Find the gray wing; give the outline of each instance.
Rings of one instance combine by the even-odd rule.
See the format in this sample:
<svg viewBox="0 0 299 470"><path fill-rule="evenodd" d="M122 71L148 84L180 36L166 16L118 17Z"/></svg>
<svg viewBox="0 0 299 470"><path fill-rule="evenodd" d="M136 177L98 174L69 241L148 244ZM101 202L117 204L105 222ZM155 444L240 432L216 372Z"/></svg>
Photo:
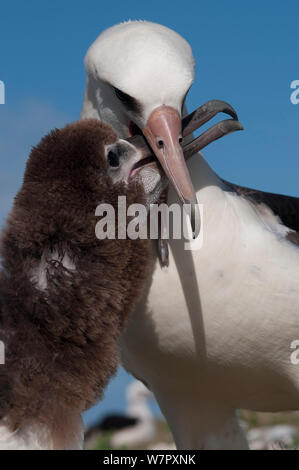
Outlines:
<svg viewBox="0 0 299 470"><path fill-rule="evenodd" d="M288 234L287 238L294 243L299 246L299 198L283 195L265 192L240 186L223 180L225 184L238 194L251 200L256 203L264 203L280 218L284 225L295 231Z"/></svg>

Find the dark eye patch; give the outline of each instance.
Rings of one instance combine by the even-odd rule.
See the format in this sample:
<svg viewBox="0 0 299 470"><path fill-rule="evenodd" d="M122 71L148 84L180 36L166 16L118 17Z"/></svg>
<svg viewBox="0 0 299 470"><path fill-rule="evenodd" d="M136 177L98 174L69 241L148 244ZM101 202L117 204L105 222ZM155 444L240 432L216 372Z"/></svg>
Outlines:
<svg viewBox="0 0 299 470"><path fill-rule="evenodd" d="M136 112L136 113L140 112L141 108L139 103L138 103L136 99L125 93L119 89L113 86L116 97L128 108L132 111Z"/></svg>

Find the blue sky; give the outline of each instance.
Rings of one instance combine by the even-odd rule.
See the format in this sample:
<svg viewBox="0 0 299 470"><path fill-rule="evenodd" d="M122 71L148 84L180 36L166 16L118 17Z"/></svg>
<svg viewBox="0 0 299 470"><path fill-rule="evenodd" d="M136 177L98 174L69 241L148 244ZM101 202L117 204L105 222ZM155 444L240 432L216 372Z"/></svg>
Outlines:
<svg viewBox="0 0 299 470"><path fill-rule="evenodd" d="M265 190L299 196L298 178L299 174L299 105L292 105L290 99L291 92L290 85L293 80L299 80L299 2L295 0L235 1L170 0L145 2L132 0L114 2L54 0L50 2L31 1L27 2L12 0L0 8L0 79L6 84L6 105L0 105L0 226L6 216L14 195L20 186L26 159L31 146L37 143L41 136L53 127L58 127L79 117L85 83L83 60L87 48L103 29L126 19L145 19L169 26L184 36L191 44L197 65L195 82L190 92L187 103L190 111L209 99L217 98L230 102L238 112L245 131L229 136L206 149L204 155L219 175L234 182ZM122 371L107 390L105 400L99 407L100 413L124 408L123 388L131 378Z"/></svg>

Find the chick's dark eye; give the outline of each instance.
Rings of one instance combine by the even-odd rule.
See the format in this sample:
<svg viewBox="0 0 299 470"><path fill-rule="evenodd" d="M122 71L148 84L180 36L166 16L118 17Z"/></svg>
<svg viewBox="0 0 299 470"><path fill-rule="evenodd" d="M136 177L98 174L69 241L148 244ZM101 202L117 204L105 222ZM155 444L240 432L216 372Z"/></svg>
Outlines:
<svg viewBox="0 0 299 470"><path fill-rule="evenodd" d="M108 162L111 167L115 168L119 167L120 162L119 155L118 155L113 151L109 151L108 155L107 156Z"/></svg>

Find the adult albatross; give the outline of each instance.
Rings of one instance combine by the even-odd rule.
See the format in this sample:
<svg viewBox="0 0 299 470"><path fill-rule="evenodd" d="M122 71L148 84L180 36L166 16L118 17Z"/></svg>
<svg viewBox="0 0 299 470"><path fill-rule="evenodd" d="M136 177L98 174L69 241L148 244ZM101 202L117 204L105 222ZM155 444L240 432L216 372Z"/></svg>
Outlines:
<svg viewBox="0 0 299 470"><path fill-rule="evenodd" d="M204 209L204 243L199 251L184 251L184 240L170 240L169 269L161 270L157 257L147 292L136 311L120 344L124 366L152 389L169 424L179 449L242 449L248 446L237 420L235 410L239 408L268 411L299 409L299 370L290 360L292 342L299 334L299 250L297 245L299 225L299 203L296 199L249 190L227 183L217 176L199 153L190 160L186 169L179 145L181 137L178 123L184 108L184 100L194 78L194 62L190 46L181 36L166 27L148 22L139 21L120 24L102 33L89 49L85 60L87 82L81 118L96 117L111 124L123 139L142 131L172 183L169 193L169 203L185 200L201 202Z"/></svg>

